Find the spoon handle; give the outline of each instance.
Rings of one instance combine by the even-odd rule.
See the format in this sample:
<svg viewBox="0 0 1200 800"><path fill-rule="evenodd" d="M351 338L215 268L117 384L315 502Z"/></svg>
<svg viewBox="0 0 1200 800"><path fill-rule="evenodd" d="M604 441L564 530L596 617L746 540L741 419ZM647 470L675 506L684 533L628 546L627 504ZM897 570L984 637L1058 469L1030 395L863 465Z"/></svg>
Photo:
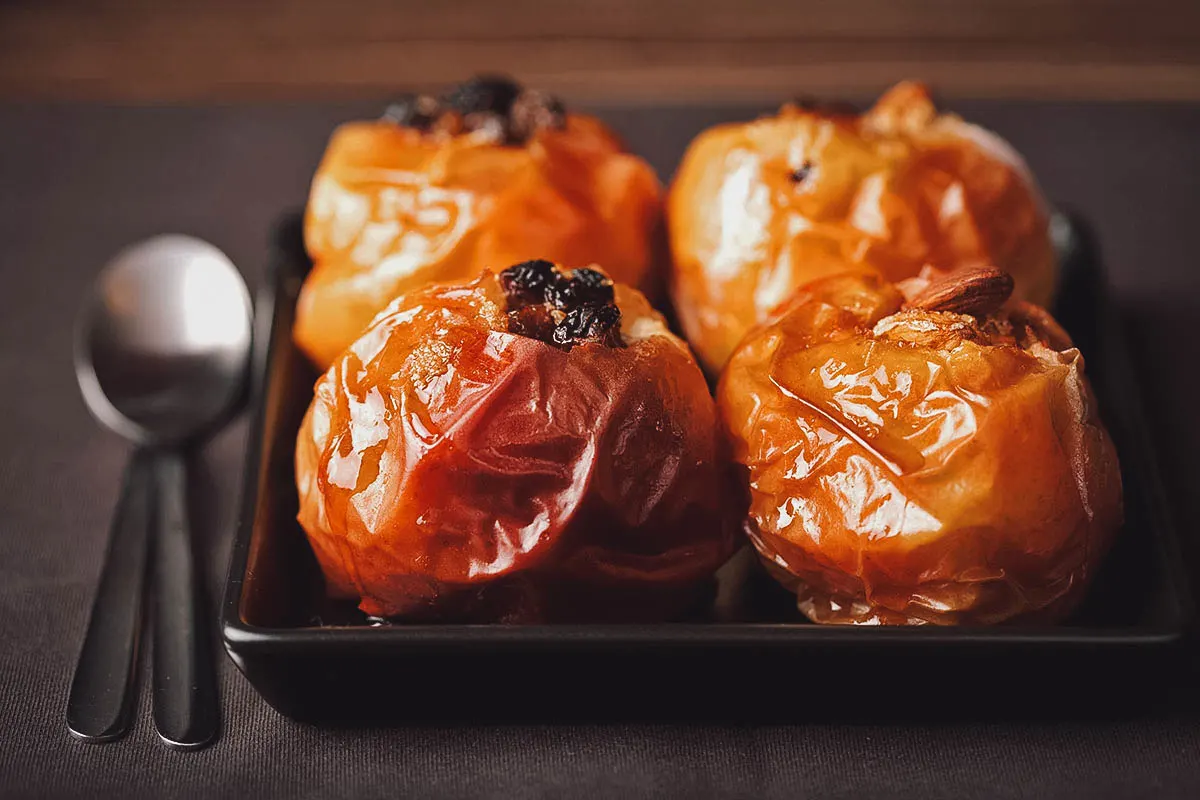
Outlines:
<svg viewBox="0 0 1200 800"><path fill-rule="evenodd" d="M154 719L159 736L171 747L182 749L200 748L215 738L218 722L214 666L209 646L209 635L202 621L204 617L193 559L186 504L186 472L183 457L179 452L162 451L156 454L154 466L157 493L155 550L153 680Z"/></svg>
<svg viewBox="0 0 1200 800"><path fill-rule="evenodd" d="M125 470L121 495L114 516L106 555L87 630L70 689L66 714L68 729L77 737L92 744L120 739L130 728L135 697L135 676L144 598L151 503L150 473L147 453L138 450L131 458Z"/></svg>

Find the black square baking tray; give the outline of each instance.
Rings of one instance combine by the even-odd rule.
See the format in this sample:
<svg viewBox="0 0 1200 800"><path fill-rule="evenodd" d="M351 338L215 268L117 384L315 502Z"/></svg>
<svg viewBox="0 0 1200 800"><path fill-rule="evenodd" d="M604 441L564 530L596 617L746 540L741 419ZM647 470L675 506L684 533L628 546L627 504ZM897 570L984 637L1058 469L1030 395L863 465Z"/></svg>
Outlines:
<svg viewBox="0 0 1200 800"><path fill-rule="evenodd" d="M299 213L283 219L274 234L271 268L258 300L255 391L243 504L222 611L223 639L231 658L268 702L285 715L312 721L353 722L471 719L805 719L885 714L1046 712L1070 706L1086 710L1154 700L1169 681L1164 673L1181 667L1180 651L1191 608L1118 314L1112 309L1094 242L1081 220L1058 213L1052 227L1063 265L1058 317L1082 349L1104 415L1120 454L1126 497L1126 523L1083 607L1066 624L1053 627L936 628L848 628L811 625L745 550L720 573L714 602L681 622L652 625L374 625L352 605L326 600L318 567L298 523L292 458L296 434L317 374L292 344L291 331L298 291L310 264L304 251Z"/></svg>

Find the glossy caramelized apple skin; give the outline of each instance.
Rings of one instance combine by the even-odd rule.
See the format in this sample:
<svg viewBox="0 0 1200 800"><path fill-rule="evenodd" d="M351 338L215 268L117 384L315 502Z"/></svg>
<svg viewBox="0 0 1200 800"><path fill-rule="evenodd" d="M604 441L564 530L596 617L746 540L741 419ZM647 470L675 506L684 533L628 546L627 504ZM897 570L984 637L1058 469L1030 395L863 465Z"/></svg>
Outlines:
<svg viewBox="0 0 1200 800"><path fill-rule="evenodd" d="M660 620L679 615L711 589L713 573L734 551L737 520L728 503L729 475L713 401L691 353L636 290L616 287L622 347L591 341L566 350L507 330L504 293L495 275L487 274L472 283L419 289L395 301L317 383L315 397L299 433L296 455L300 518L334 595L357 598L367 614L415 620L473 621Z"/></svg>
<svg viewBox="0 0 1200 800"><path fill-rule="evenodd" d="M1079 353L1045 311L1017 301L982 320L966 314L906 309L900 290L875 276L842 275L807 286L768 323L749 335L733 355L719 386L718 402L752 495L746 529L769 570L797 594L799 609L816 622L871 624L988 624L1017 619L1058 620L1077 605L1122 519L1121 484L1116 452L1099 418Z"/></svg>
<svg viewBox="0 0 1200 800"><path fill-rule="evenodd" d="M1054 288L1055 266L1044 203L1028 169L1011 147L991 133L949 114L938 114L923 86L907 83L896 86L862 116L786 106L776 116L711 128L696 138L685 155L667 198L668 228L674 263L671 279L674 303L685 332L705 368L716 375L741 337L798 287L823 276L844 271L876 272L893 281L915 276L926 264L945 271L976 263L994 264L1014 276L1016 297L1046 305Z"/></svg>
<svg viewBox="0 0 1200 800"><path fill-rule="evenodd" d="M647 287L660 211L661 188L650 166L624 151L615 136L595 118L568 113L561 128L540 128L522 143L500 143L486 130L451 135L383 121L346 123L335 131L315 176L305 218L305 241L315 266L305 284L298 304L295 341L323 369L364 330L371 319L399 294L428 283L470 280L482 269L498 270L528 258L547 258L573 267L602 262L617 281Z"/></svg>

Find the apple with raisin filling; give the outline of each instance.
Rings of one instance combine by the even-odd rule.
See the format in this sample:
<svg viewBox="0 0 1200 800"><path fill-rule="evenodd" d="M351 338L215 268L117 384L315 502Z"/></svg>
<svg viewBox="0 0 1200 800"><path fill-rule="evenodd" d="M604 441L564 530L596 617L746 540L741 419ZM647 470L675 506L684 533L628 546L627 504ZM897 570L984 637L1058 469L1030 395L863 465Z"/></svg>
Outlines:
<svg viewBox="0 0 1200 800"><path fill-rule="evenodd" d="M335 131L313 180L304 223L306 248L315 265L300 295L294 338L319 368L325 369L396 295L430 283L470 280L484 269L498 270L528 258L546 258L574 267L600 262L616 280L647 289L654 281L650 273L659 222L661 188L651 167L625 150L614 134L594 117L567 112L557 99L504 78L481 77L465 82L439 98L418 95L390 107L381 120L346 123Z"/></svg>
<svg viewBox="0 0 1200 800"><path fill-rule="evenodd" d="M465 283L431 286L405 294L392 303L319 379L295 449L300 518L333 595L358 599L366 614L410 620L475 621L666 620L685 612L711 591L713 572L733 553L739 513L731 511L729 469L706 381L693 356L638 291L613 282L597 269L564 270L546 261L530 261Z"/></svg>

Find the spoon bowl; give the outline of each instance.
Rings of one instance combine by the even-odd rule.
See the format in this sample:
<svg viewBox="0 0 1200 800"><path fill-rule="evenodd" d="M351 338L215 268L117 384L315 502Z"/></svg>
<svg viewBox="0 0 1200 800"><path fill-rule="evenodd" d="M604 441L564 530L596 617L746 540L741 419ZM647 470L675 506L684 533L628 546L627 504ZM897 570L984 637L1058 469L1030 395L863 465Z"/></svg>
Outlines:
<svg viewBox="0 0 1200 800"><path fill-rule="evenodd" d="M174 445L193 439L221 424L243 392L250 348L250 298L244 282L232 262L215 246L185 235L161 235L121 251L102 272L84 308L76 334L75 367L85 401L98 420L122 436L143 445Z"/></svg>

